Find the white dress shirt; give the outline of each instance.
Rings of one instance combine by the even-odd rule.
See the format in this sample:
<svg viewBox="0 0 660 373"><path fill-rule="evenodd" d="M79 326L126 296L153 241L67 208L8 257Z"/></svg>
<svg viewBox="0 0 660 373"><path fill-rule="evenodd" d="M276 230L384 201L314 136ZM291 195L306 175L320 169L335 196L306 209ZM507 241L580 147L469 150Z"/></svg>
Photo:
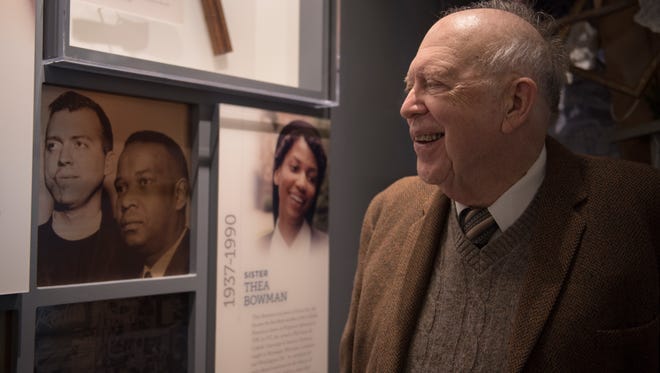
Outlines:
<svg viewBox="0 0 660 373"><path fill-rule="evenodd" d="M534 197L544 179L545 175L547 153L545 145L544 145L539 155L526 174L501 195L492 205L488 207L488 211L493 217L499 228L499 231L492 237L496 237L508 228L520 217ZM456 212L460 216L461 211L468 207L455 201Z"/></svg>

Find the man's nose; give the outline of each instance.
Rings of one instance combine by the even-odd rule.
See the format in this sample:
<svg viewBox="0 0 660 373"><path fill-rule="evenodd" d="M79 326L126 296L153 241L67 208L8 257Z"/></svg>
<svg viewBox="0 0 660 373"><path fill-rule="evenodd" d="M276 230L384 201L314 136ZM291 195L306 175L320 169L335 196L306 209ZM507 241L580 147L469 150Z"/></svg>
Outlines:
<svg viewBox="0 0 660 373"><path fill-rule="evenodd" d="M125 211L132 207L136 206L137 201L135 197L135 193L133 193L131 188L127 188L118 198L121 211Z"/></svg>
<svg viewBox="0 0 660 373"><path fill-rule="evenodd" d="M418 94L416 90L413 87L408 93L402 104L400 111L400 115L404 118L408 119L414 116L426 113L427 109L424 103L423 99L423 95Z"/></svg>
<svg viewBox="0 0 660 373"><path fill-rule="evenodd" d="M73 153L72 155L73 150L71 145L67 144L63 144L63 145L59 154L58 159L58 165L62 166L65 165L73 163Z"/></svg>

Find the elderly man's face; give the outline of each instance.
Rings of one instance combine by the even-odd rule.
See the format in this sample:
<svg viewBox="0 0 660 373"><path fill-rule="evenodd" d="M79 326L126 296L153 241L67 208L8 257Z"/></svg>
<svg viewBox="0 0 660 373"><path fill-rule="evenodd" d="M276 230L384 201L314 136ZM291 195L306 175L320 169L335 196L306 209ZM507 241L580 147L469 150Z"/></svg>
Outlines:
<svg viewBox="0 0 660 373"><path fill-rule="evenodd" d="M177 211L184 207L178 203L175 188L176 178L173 171L173 161L163 145L151 143L138 143L130 143L123 151L119 159L115 184L117 195L117 217L124 240L129 247L133 247L145 256L157 255L170 248L176 240L177 230L176 223Z"/></svg>
<svg viewBox="0 0 660 373"><path fill-rule="evenodd" d="M56 204L56 208L68 210L75 209L87 203L95 194L100 193L106 171L107 157L103 150L101 123L94 111L90 109L84 108L71 112L64 110L55 112L50 119L46 134L44 160L44 173L46 185Z"/></svg>
<svg viewBox="0 0 660 373"><path fill-rule="evenodd" d="M480 42L466 29L471 29L478 20L466 18L457 23L455 14L439 21L427 34L410 66L406 79L408 93L400 112L407 121L417 157L417 168L419 176L427 183L440 185L445 193L450 194L459 188L470 188L477 182L484 158L498 151L497 140L505 110L497 88L474 62L479 53Z"/></svg>

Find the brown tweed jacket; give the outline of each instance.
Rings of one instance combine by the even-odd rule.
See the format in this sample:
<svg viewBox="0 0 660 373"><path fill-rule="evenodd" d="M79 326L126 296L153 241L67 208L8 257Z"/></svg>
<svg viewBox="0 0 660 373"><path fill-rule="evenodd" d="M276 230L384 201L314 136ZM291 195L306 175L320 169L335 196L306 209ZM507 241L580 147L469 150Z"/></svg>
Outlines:
<svg viewBox="0 0 660 373"><path fill-rule="evenodd" d="M554 140L548 139L546 143L548 154L545 179L540 189L539 226L535 227L532 237L530 262L508 346L508 372L634 371L658 372L658 346L660 215L660 172L640 164L573 155ZM435 186L425 184L416 176L398 181L374 198L364 219L351 305L340 348L341 372L400 372L404 370L410 342L429 282L442 230L448 215L450 200Z"/></svg>

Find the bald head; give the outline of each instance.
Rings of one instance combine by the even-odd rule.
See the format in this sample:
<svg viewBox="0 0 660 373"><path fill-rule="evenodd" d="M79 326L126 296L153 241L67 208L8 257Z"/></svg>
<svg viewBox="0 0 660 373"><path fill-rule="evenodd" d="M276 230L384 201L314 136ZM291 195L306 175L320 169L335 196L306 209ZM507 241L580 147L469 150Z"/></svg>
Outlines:
<svg viewBox="0 0 660 373"><path fill-rule="evenodd" d="M519 3L500 1L488 1L474 4L467 7L453 9L433 25L426 35L420 47L427 47L450 40L462 54L463 60L485 76L502 77L511 74L517 76L528 76L538 84L540 93L550 111L556 112L558 107L560 91L563 85L567 68L565 54L561 40L553 34L553 24L550 18Z"/></svg>
<svg viewBox="0 0 660 373"><path fill-rule="evenodd" d="M529 40L531 43L544 44L544 39L536 28L520 17L512 13L498 9L480 8L463 10L451 13L437 21L431 28L422 43L433 43L434 39L446 37L449 32L460 38L461 42L486 47L491 45L500 47L504 47L514 40L519 39Z"/></svg>

